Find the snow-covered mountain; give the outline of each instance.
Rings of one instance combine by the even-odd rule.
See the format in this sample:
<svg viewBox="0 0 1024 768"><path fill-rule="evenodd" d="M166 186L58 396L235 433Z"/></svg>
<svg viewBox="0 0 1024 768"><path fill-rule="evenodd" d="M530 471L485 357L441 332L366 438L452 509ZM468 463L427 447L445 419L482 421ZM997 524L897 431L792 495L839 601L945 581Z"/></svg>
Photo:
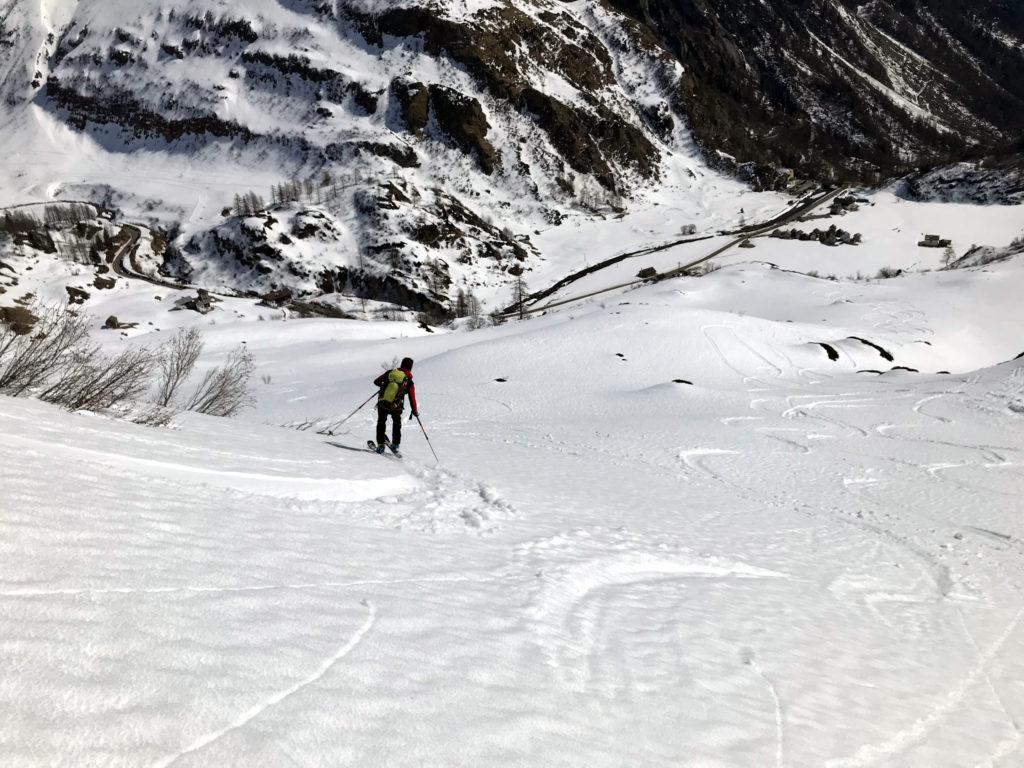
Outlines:
<svg viewBox="0 0 1024 768"><path fill-rule="evenodd" d="M236 289L255 291L336 280L338 268L349 270L356 285L368 285L403 259L409 269L388 294L416 294L409 306L445 304L457 288L479 288L484 277L506 283L531 265L532 248L511 235L559 222L569 210L613 210L625 196L641 194L683 170L695 178L700 166L672 92L680 82L683 67L633 25L598 2L565 5L547 0L524 2L315 2L303 0L212 3L207 0L177 0L156 4L87 0L75 3L14 4L3 23L3 96L10 115L29 105L37 113L28 131L69 127L108 150L133 156L160 153L172 164L199 158L253 170L251 185L265 200L276 196L270 185L333 175L332 192L306 189L300 216L321 218L336 258L311 261L279 239L255 267L260 275L300 272L300 280L247 277L234 255L252 245L242 233L258 227L257 222L192 227L180 241L184 274L231 274ZM420 286L443 260L450 269L452 290L432 295ZM397 186L415 209L408 217L394 215ZM150 199L149 212L158 217L169 201L163 195Z"/></svg>
<svg viewBox="0 0 1024 768"><path fill-rule="evenodd" d="M1007 768L1024 765L1024 337L1024 199L1020 157L989 158L1020 126L1021 10L995 1L674 0L8 0L0 11L0 767L117 766L620 768L810 766L832 768ZM403 422L402 459L366 450L376 422L372 380L406 356L414 357L419 421ZM919 171L882 190L790 180L781 164L816 177L872 179L921 164ZM232 419L215 417L202 390L250 407ZM479 317L524 290L520 317ZM469 317L436 324L453 307Z"/></svg>
<svg viewBox="0 0 1024 768"><path fill-rule="evenodd" d="M699 201L698 231L745 222L747 204L721 193L721 170L766 187L786 182L789 168L819 178L876 181L923 163L994 152L1024 127L1021 10L993 0L978 0L966 15L944 2L854 5L844 0L681 5L650 0L454 0L292 0L128 2L124 0L12 2L0 22L0 123L17 159L4 164L10 202L57 198L100 201L133 217L163 225L172 237L164 272L212 287L259 294L284 288L302 296L337 290L418 310L446 312L461 291L504 297L517 277L546 271L537 235L576 215L593 218L670 200ZM983 169L957 186L956 197L994 198L978 184L1006 186L1006 173ZM922 182L913 193L927 196L932 188Z"/></svg>

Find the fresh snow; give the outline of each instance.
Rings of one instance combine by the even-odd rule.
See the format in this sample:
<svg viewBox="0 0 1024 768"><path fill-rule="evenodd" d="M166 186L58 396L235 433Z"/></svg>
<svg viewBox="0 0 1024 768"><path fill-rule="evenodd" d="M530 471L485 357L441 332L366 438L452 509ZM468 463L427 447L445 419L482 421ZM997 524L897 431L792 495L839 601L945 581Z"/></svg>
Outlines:
<svg viewBox="0 0 1024 768"><path fill-rule="evenodd" d="M448 192L533 244L524 276L533 292L617 255L705 237L627 259L571 283L546 301L572 300L536 318L470 331L468 321L429 330L418 323L309 319L227 295L204 317L177 305L196 293L106 273L114 287L97 286L96 269L23 247L0 253L0 304L61 302L77 287L104 350L163 343L180 328L201 327L206 339L201 372L243 343L256 361L254 409L231 421L184 413L167 428L144 428L95 413L68 414L31 399L0 398L0 767L545 766L1012 768L1024 764L1024 524L1020 499L1024 488L1024 260L1005 246L1024 233L1024 207L909 202L890 190L868 193L858 211L784 225L861 232L863 245L835 247L760 237L713 260L711 274L625 288L645 266L667 271L701 259L734 239L736 227L771 220L797 203L788 195L755 192L708 169L683 125L662 143L661 179L634 189L624 212L595 213L559 203L540 135L524 133L455 66L402 44L370 51L334 25L308 24L306 0L257 1L254 15L282 34L266 50L287 55L294 34L312 63L349 73L373 91L399 73L480 95L498 150L523 153L544 184L539 199L511 174L483 178L463 155L429 139L417 144L424 166L397 171L371 158L364 177ZM6 157L0 165L0 205L88 199L120 210L122 221L182 226L181 244L219 225L234 195L314 172L298 154L229 145L128 144L114 131L74 132L22 91L53 56L45 37L79 18L104 49L118 25L145 38L167 31L129 2L12 3L4 22L13 31L0 75ZM185 70L172 61L151 66L153 100L168 92L211 103L217 114L275 134L388 138L387 116L336 114L313 132L295 121L310 108L308 93L242 92L214 56ZM423 422L441 461L435 462L416 422L404 422L403 461L366 451L376 420L369 405L330 437L299 427L337 423L373 394L372 378L407 354L413 357ZM616 104L657 106L679 67L636 51L602 3L519 3L526 14L562 8L609 44L617 79ZM301 242L279 266L310 282L315 265L345 266L358 257L358 221L349 186L328 212L337 238ZM457 266L489 311L510 304L507 282L479 263ZM916 246L924 233L950 238L957 257L981 244L964 269L939 270L945 252ZM195 281L230 289L232 264L205 262ZM453 18L499 5L492 0L432 3ZM536 70L533 82L570 100L581 98L566 81ZM911 72L885 93L918 114ZM325 300L359 316L380 306L335 293ZM144 227L138 267L152 276L158 266ZM278 242L299 213L285 209L269 227ZM173 0L177 12L206 12L209 1ZM264 228L257 218L228 220L225 228ZM376 11L399 2L352 0L348 4ZM892 280L871 279L883 266L905 272ZM109 315L132 327L99 330Z"/></svg>
<svg viewBox="0 0 1024 768"><path fill-rule="evenodd" d="M579 766L1015 766L1023 759L1024 663L1024 534L1019 499L1024 487L1024 368L1019 291L1024 263L1014 259L979 269L915 274L880 282L827 282L753 262L583 303L563 312L474 332L426 333L412 324L317 320L254 322L220 310L207 317L208 364L243 340L257 359L257 406L241 420L181 416L170 429L142 428L91 414L66 414L34 401L0 398L0 629L6 662L0 675L0 761L6 766L410 765ZM276 426L318 417L341 418L367 397L382 363L413 355L422 417L442 461L436 465L414 422L405 426L404 463L363 450L374 424L369 407L333 438ZM101 337L107 347L163 340L167 330L126 339L113 332Z"/></svg>

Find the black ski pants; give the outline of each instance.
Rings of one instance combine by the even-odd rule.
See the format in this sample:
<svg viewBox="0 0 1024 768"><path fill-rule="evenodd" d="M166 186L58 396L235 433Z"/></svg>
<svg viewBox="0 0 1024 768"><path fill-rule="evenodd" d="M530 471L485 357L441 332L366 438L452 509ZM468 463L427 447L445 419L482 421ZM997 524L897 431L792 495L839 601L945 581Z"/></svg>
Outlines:
<svg viewBox="0 0 1024 768"><path fill-rule="evenodd" d="M385 408L378 406L378 418L376 436L376 442L378 446L386 444L386 430L388 417L390 416L392 420L392 445L399 445L401 441L402 419L402 411L395 412Z"/></svg>

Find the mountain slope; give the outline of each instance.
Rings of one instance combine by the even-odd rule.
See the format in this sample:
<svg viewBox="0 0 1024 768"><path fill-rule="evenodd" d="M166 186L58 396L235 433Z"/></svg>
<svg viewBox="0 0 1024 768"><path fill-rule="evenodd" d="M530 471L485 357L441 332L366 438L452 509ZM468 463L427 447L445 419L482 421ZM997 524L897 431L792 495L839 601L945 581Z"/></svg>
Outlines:
<svg viewBox="0 0 1024 768"><path fill-rule="evenodd" d="M980 155L1000 151L1024 131L1024 7L1011 0L971 0L965 3L948 0L803 0L797 3L759 0L699 0L682 4L671 0L607 0L654 32L687 69L680 92L697 136L706 147L720 149L746 160L778 163L815 176L876 182L924 164L954 160L968 151Z"/></svg>
<svg viewBox="0 0 1024 768"><path fill-rule="evenodd" d="M411 270L389 294L410 308L445 308L459 291L506 284L536 264L533 248L512 235L559 223L570 211L609 211L685 172L693 180L704 171L680 116L657 89L678 84L682 67L637 30L627 33L599 2L568 9L550 0L461 3L274 0L212 4L206 0L173 0L159 5L86 0L62 4L63 22L52 29L25 6L17 6L4 22L5 35L22 43L3 50L8 121L35 137L72 130L82 140L125 158L164 157L192 178L205 173L196 163L252 170L252 187L266 200L267 184L332 177L330 196L305 184L306 214L326 217L335 258L311 261L279 239L260 277L240 279L231 288L258 292L284 287L300 292L339 279L382 299L375 276L403 260ZM234 253L251 247L238 220L210 221L208 209L200 222L190 215L168 269L178 275L243 275ZM440 293L422 289L443 262L452 279ZM157 217L172 207L162 190L140 205ZM395 196L380 189L403 189L412 209L395 214ZM41 63L29 82L24 62L34 42ZM138 184L117 184L113 198L138 195ZM291 217L296 211L271 209L268 216ZM600 35L586 24L604 18Z"/></svg>
<svg viewBox="0 0 1024 768"><path fill-rule="evenodd" d="M15 151L3 171L8 186L36 199L77 197L101 202L165 227L172 238L166 273L245 294L280 290L311 296L340 284L361 298L386 299L411 309L446 312L462 290L508 295L512 282L545 269L534 238L570 217L593 218L685 199L701 210L701 234L746 220L746 210L709 164L762 186L778 186L791 178L781 165L819 178L876 181L923 163L997 151L1024 127L1020 10L993 0L976 0L963 18L944 2L851 4L846 0L674 4L657 0L474 0L470 1L170 0L159 5L103 0L49 0L40 6L12 3L0 23L0 122ZM294 232L259 222L318 219L321 247L305 247ZM979 200L1015 200L1014 187L978 174L990 191L962 193ZM253 189L256 201L241 208L233 200ZM926 195L927 183L907 188Z"/></svg>

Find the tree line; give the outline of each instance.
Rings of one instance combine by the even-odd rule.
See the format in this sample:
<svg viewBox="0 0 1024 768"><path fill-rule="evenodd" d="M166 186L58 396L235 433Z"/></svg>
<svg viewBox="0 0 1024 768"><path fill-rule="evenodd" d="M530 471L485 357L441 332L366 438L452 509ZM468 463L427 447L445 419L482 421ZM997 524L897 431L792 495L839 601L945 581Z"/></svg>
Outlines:
<svg viewBox="0 0 1024 768"><path fill-rule="evenodd" d="M363 177L357 168L351 175L340 180L328 172L303 179L291 179L272 186L270 192L270 205L275 206L290 203L299 203L320 204L337 199L344 188L361 182ZM258 192L251 191L235 195L231 213L238 216L250 216L259 214L267 210L268 206L264 198Z"/></svg>

